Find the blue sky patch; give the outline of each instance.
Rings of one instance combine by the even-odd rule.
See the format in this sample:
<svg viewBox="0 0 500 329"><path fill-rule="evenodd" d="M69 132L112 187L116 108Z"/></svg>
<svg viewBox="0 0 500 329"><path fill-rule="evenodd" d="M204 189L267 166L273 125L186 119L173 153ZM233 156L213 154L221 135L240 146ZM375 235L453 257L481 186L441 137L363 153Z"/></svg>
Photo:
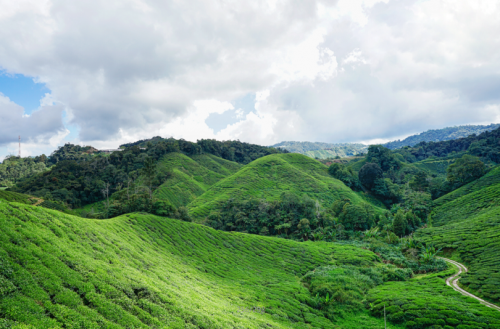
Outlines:
<svg viewBox="0 0 500 329"><path fill-rule="evenodd" d="M40 106L40 99L43 98L46 93L51 93L44 83L35 83L32 78L20 74L10 75L0 71L0 91L3 95L8 97L11 101L23 107L26 114L30 114Z"/></svg>
<svg viewBox="0 0 500 329"><path fill-rule="evenodd" d="M234 105L234 110L228 110L221 114L215 113L210 114L208 118L205 121L206 124L217 133L227 127L228 125L233 124L242 120L251 112L255 109L255 93L251 93L237 99L232 102L233 107Z"/></svg>

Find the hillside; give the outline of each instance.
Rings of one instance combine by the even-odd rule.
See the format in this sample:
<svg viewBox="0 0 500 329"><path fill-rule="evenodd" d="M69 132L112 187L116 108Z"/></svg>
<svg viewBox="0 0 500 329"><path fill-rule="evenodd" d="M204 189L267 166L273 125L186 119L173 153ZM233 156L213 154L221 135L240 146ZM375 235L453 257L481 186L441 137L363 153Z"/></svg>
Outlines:
<svg viewBox="0 0 500 329"><path fill-rule="evenodd" d="M497 166L484 176L466 185L439 198L434 201L433 218L433 225L439 226L464 220L481 213L487 211L500 205L500 167Z"/></svg>
<svg viewBox="0 0 500 329"><path fill-rule="evenodd" d="M158 165L159 171L168 171L172 173L170 178L169 178L153 192L157 198L168 201L177 207L185 206L204 193L213 185L224 178L238 171L242 167L239 164L210 155L197 155L190 157L180 153L170 153L165 156L159 161Z"/></svg>
<svg viewBox="0 0 500 329"><path fill-rule="evenodd" d="M327 172L327 167L317 161L300 154L283 154L279 155L272 155L261 158L244 167L236 173L222 180L213 186L205 193L190 203L188 207L192 216L196 218L207 216L210 210L217 209L225 201L231 199L242 200L250 198L256 198L270 200L277 200L283 192L290 192L299 195L306 195L326 206L331 205L335 200L349 198L354 203L364 203L363 198L347 187L341 182L331 177Z"/></svg>
<svg viewBox="0 0 500 329"><path fill-rule="evenodd" d="M401 141L400 140L389 142L383 145L384 146L390 149L397 149L406 146L414 146L421 142L436 142L452 140L460 138L464 138L474 134L478 135L484 132L494 130L500 127L500 124L491 124L489 125L470 125L450 127L439 129L430 130L414 135L408 137Z"/></svg>
<svg viewBox="0 0 500 329"><path fill-rule="evenodd" d="M332 143L310 142L305 142L285 141L271 146L280 149L285 149L290 152L303 154L313 158L323 159L339 157L344 158L344 157L353 156L366 152L367 146L359 143Z"/></svg>
<svg viewBox="0 0 500 329"><path fill-rule="evenodd" d="M470 272L459 282L479 296L494 302L500 303L500 249L500 191L500 167L496 167L486 175L436 200L434 209L431 215L434 227L420 230L416 233L416 237L422 241L429 242L443 249L445 253L467 264Z"/></svg>
<svg viewBox="0 0 500 329"><path fill-rule="evenodd" d="M36 328L118 328L340 328L325 318L324 312L309 305L312 296L300 281L302 276L320 266L373 266L377 264L377 256L369 251L356 247L331 243L300 243L288 240L235 233L226 233L195 224L149 215L131 214L103 221L75 217L51 210L14 203L0 202L0 326L8 328L16 324L31 325ZM374 318L363 312L338 318L344 328L372 328L382 326L384 320ZM399 328L390 323L388 328Z"/></svg>

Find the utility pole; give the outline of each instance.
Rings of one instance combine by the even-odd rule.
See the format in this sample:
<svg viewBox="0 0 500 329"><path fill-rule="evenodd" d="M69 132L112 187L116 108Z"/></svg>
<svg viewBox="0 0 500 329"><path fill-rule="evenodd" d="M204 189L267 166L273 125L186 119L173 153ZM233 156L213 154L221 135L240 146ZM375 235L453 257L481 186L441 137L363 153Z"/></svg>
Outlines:
<svg viewBox="0 0 500 329"><path fill-rule="evenodd" d="M384 319L385 329L387 329L386 316L385 303L384 305Z"/></svg>
<svg viewBox="0 0 500 329"><path fill-rule="evenodd" d="M18 155L20 159L21 157L21 139L20 134L18 138L19 138L19 154Z"/></svg>

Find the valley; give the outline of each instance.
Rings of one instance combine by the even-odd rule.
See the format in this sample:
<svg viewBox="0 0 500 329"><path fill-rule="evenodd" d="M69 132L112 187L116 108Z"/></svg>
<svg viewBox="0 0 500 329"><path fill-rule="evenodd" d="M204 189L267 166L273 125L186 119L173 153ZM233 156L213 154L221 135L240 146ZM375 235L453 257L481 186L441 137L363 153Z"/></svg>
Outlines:
<svg viewBox="0 0 500 329"><path fill-rule="evenodd" d="M205 140L195 143L158 137L122 146L123 152L87 154L87 149L68 144L55 151L52 156L28 160L11 158L0 166L15 168L31 165L24 173L3 178L10 184L0 191L0 328L371 328L407 328L500 328L500 312L463 293L474 295L500 307L500 210L498 152L499 131L493 130L476 136L392 150L379 145L368 146L364 155L326 165L306 155L244 143Z"/></svg>

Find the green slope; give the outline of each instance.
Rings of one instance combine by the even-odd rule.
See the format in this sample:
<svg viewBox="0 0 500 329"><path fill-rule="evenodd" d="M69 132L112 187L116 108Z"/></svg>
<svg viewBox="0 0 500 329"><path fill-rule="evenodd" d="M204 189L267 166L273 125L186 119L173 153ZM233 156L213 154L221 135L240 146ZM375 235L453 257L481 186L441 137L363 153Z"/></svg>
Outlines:
<svg viewBox="0 0 500 329"><path fill-rule="evenodd" d="M7 328L21 324L29 324L36 328L337 328L319 312L304 302L310 298L309 292L300 282L301 276L321 265L336 264L371 265L378 257L371 252L357 247L330 243L301 243L282 239L217 231L200 225L148 215L130 214L107 220L85 219L38 207L2 201L0 208L0 327ZM363 319L341 320L350 324L341 328L367 328L380 327L383 321L363 315ZM262 308L265 312L248 311L257 307Z"/></svg>
<svg viewBox="0 0 500 329"><path fill-rule="evenodd" d="M500 166L491 170L488 174L460 188L441 197L434 201L433 220L433 224L438 226L467 219L473 216L489 210L500 205Z"/></svg>
<svg viewBox="0 0 500 329"><path fill-rule="evenodd" d="M331 177L327 172L327 167L319 162L300 154L277 154L260 158L245 166L236 173L222 180L213 186L205 193L190 203L188 207L192 216L198 218L208 215L209 211L216 208L223 202L231 198L242 200L252 197L275 201L284 192L291 192L300 195L305 194L327 206L337 199L348 198L354 203L365 202L362 197L355 193L341 182Z"/></svg>
<svg viewBox="0 0 500 329"><path fill-rule="evenodd" d="M172 172L172 177L156 189L155 196L160 199L167 200L177 207L186 205L208 190L208 188L224 178L236 172L242 165L210 155L196 155L191 158L181 153L171 153L164 156L158 164L158 169Z"/></svg>
<svg viewBox="0 0 500 329"><path fill-rule="evenodd" d="M464 186L436 200L434 209L432 213L433 228L419 230L416 235L418 239L435 244L438 248L443 248L445 253L464 263L470 270L460 283L477 295L500 304L500 167L496 167L483 177Z"/></svg>
<svg viewBox="0 0 500 329"><path fill-rule="evenodd" d="M371 307L372 314L383 317L384 305L388 322L398 323L405 322L406 328L414 329L427 328L444 328L448 329L457 328L462 329L491 328L500 328L500 312L480 304L477 300L462 295L446 285L445 278L453 275L455 269L415 278L405 282L392 282L376 287L369 292L367 299Z"/></svg>
<svg viewBox="0 0 500 329"><path fill-rule="evenodd" d="M443 248L445 254L466 265L470 270L460 281L464 288L481 297L487 299L500 305L500 207L496 207L465 220L437 227L429 228L417 231L416 238L425 242L434 244L436 247Z"/></svg>

